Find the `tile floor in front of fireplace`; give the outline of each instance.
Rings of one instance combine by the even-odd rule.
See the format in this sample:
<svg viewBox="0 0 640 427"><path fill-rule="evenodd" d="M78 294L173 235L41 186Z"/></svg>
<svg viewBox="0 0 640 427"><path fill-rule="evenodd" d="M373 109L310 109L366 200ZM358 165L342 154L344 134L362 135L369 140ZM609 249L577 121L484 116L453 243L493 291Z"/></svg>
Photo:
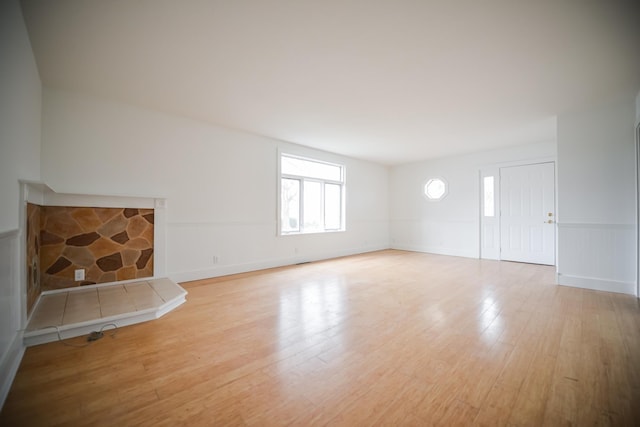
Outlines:
<svg viewBox="0 0 640 427"><path fill-rule="evenodd" d="M45 294L41 296L28 323L26 331L31 332L46 328L65 327L75 324L120 316L159 308L177 298L184 297L185 290L168 278L143 280L120 284L111 284L83 289L72 289L68 291Z"/></svg>

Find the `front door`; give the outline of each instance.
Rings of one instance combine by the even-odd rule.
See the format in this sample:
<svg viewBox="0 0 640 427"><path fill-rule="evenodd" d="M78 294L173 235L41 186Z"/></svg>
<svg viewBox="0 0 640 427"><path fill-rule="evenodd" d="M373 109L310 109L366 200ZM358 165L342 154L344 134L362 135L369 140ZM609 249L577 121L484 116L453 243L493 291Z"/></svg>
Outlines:
<svg viewBox="0 0 640 427"><path fill-rule="evenodd" d="M555 265L555 173L554 162L500 168L500 256L502 260L551 265Z"/></svg>

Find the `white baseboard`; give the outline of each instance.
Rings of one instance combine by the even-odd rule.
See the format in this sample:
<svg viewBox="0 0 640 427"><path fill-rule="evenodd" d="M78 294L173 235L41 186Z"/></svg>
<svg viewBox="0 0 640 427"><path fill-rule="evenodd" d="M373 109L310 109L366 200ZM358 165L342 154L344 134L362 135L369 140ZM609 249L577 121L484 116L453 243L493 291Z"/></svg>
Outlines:
<svg viewBox="0 0 640 427"><path fill-rule="evenodd" d="M0 362L0 410L3 406L12 384L21 362L25 349L23 342L22 332L16 332L10 345L9 345Z"/></svg>
<svg viewBox="0 0 640 427"><path fill-rule="evenodd" d="M168 277L177 283L180 283L235 274L293 265L308 262L312 262L353 255L388 249L390 248L386 246L370 246L363 248L332 251L331 253L317 254L306 256L299 256L275 259L249 263L227 265L223 265L218 267L199 270L169 273Z"/></svg>
<svg viewBox="0 0 640 427"><path fill-rule="evenodd" d="M408 251L426 253L440 255L453 256L478 259L479 255L477 251L469 250L466 251L453 248L443 247L433 247L417 245L403 244L393 244L391 249L403 250Z"/></svg>
<svg viewBox="0 0 640 427"><path fill-rule="evenodd" d="M632 282L627 282L612 280L597 278L568 275L557 273L557 284L562 285L593 290L628 294L636 296L636 284Z"/></svg>

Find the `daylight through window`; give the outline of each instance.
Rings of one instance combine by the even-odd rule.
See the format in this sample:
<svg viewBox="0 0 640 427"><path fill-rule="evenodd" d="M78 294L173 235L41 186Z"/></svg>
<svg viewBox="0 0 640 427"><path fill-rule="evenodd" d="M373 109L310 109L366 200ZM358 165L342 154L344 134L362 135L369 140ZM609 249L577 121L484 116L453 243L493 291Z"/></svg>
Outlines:
<svg viewBox="0 0 640 427"><path fill-rule="evenodd" d="M483 202L484 206L484 217L492 217L495 215L494 186L494 176L486 176L483 180L484 194L484 198Z"/></svg>
<svg viewBox="0 0 640 427"><path fill-rule="evenodd" d="M344 230L344 166L290 155L282 154L280 160L280 234L287 234L325 232L332 231Z"/></svg>
<svg viewBox="0 0 640 427"><path fill-rule="evenodd" d="M446 183L443 179L439 178L432 178L427 181L423 188L424 193L428 200L439 201L447 195L447 187Z"/></svg>

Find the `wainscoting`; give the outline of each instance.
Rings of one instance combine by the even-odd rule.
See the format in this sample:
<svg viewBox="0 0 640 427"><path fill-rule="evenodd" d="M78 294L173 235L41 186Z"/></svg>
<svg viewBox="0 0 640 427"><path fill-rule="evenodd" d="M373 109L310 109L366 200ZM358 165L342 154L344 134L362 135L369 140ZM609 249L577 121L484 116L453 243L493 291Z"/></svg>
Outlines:
<svg viewBox="0 0 640 427"><path fill-rule="evenodd" d="M21 235L18 229L0 233L0 351L3 351L0 355L0 404L5 400L17 371L24 352L21 335L22 313L20 308L26 303L21 294L21 287L19 283L19 240Z"/></svg>
<svg viewBox="0 0 640 427"><path fill-rule="evenodd" d="M635 268L636 252L636 233L634 224L559 223L558 224L558 238L559 246L557 280L559 284L597 290L622 293L636 295L636 272Z"/></svg>
<svg viewBox="0 0 640 427"><path fill-rule="evenodd" d="M479 251L478 220L448 220L444 221L415 219L396 219L391 222L391 234L393 238L391 244L392 249L406 250L437 254L475 258L479 258Z"/></svg>

